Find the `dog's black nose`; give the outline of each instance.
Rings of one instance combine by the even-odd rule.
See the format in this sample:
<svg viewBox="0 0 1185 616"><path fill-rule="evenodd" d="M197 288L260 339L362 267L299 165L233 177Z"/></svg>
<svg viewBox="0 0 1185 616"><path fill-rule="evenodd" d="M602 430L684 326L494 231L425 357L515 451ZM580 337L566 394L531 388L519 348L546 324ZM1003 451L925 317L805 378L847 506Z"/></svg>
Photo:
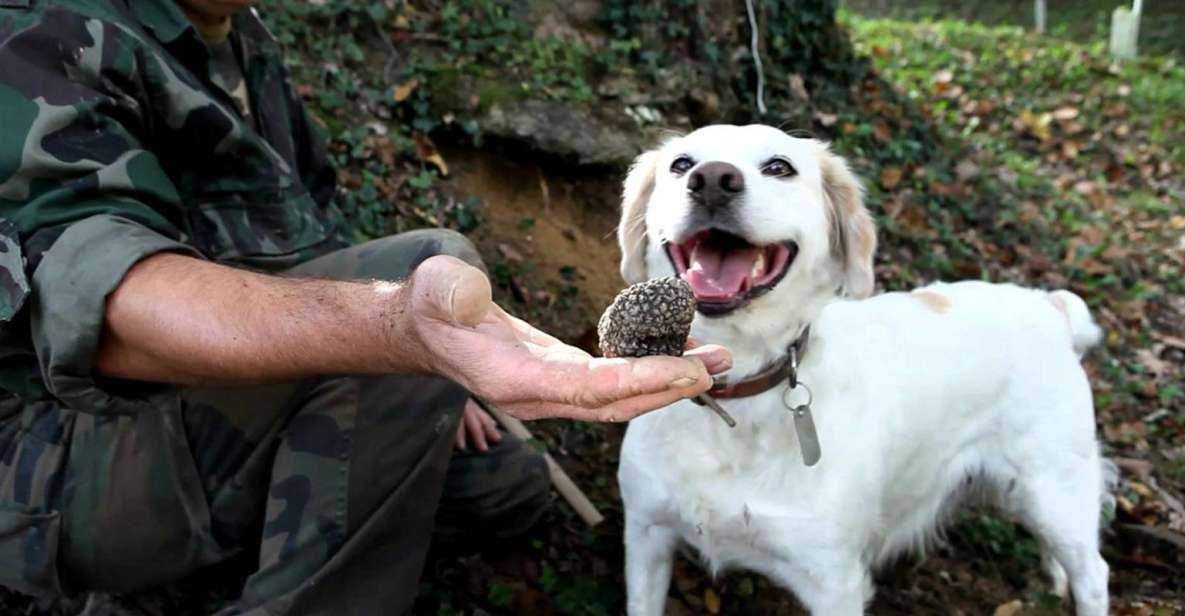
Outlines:
<svg viewBox="0 0 1185 616"><path fill-rule="evenodd" d="M715 161L703 164L693 171L688 180L688 190L694 200L698 203L712 209L729 206L734 198L744 192L744 177L740 169L730 163Z"/></svg>

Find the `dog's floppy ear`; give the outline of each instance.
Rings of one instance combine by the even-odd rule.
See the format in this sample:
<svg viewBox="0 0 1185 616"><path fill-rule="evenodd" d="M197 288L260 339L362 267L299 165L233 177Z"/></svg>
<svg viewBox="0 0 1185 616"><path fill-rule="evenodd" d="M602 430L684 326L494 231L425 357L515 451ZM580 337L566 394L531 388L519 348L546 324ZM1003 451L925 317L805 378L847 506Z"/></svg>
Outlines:
<svg viewBox="0 0 1185 616"><path fill-rule="evenodd" d="M646 209L654 188L656 167L660 152L653 150L645 153L636 158L632 165L624 183L621 219L617 231L617 235L622 255L620 267L621 275L627 284L633 284L647 280L647 269L645 259L647 244L647 231L645 221Z"/></svg>
<svg viewBox="0 0 1185 616"><path fill-rule="evenodd" d="M831 152L826 145L822 144L820 155L823 189L832 226L831 243L832 254L841 267L843 278L840 295L856 299L866 298L872 294L874 287L873 256L876 248L876 230L871 216L864 205L862 186L843 158Z"/></svg>

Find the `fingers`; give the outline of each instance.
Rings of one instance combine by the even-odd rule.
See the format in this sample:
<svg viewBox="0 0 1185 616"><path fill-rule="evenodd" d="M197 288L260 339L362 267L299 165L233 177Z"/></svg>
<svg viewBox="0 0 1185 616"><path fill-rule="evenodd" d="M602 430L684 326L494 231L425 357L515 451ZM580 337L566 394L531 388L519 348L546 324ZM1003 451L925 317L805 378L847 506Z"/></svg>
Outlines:
<svg viewBox="0 0 1185 616"><path fill-rule="evenodd" d="M503 435L498 431L496 421L470 397L464 408L461 422L458 428L457 441L457 448L465 451L467 442L471 442L476 450L484 452L488 451L490 443L496 443L501 441Z"/></svg>
<svg viewBox="0 0 1185 616"><path fill-rule="evenodd" d="M663 408L683 399L702 393L702 388L689 388L666 391L625 399L600 408L589 408L559 403L532 403L504 406L504 410L516 417L529 420L556 417L593 422L623 422L628 421L648 412Z"/></svg>
<svg viewBox="0 0 1185 616"><path fill-rule="evenodd" d="M483 409L479 409L479 415L484 432L487 441L495 443L500 442L502 438L502 434L498 429L496 420L492 417Z"/></svg>
<svg viewBox="0 0 1185 616"><path fill-rule="evenodd" d="M466 451L466 427L463 416L461 421L458 425L455 436L455 448L461 451Z"/></svg>
<svg viewBox="0 0 1185 616"><path fill-rule="evenodd" d="M656 356L644 358L616 359L595 358L581 362L571 362L566 365L557 365L553 362L543 362L543 373L548 374L551 379L537 381L553 396L539 395L536 399L589 409L598 409L621 403L629 399L658 395L667 403L705 391L711 386L711 378L702 361L694 357L684 358Z"/></svg>
<svg viewBox="0 0 1185 616"><path fill-rule="evenodd" d="M695 345L685 352L684 357L694 357L703 362L709 374L715 375L728 371L732 366L732 357L730 352L725 348L719 345L711 344L700 346L697 341Z"/></svg>
<svg viewBox="0 0 1185 616"><path fill-rule="evenodd" d="M464 416L464 421L466 425L466 430L469 439L477 450L484 452L488 450L488 444L486 439L486 435L482 426L478 412L466 412Z"/></svg>
<svg viewBox="0 0 1185 616"><path fill-rule="evenodd" d="M443 255L428 258L416 268L411 279L413 292L422 300L426 300L428 316L451 323L456 323L469 327L476 327L492 308L492 291L488 278L479 270L454 257Z"/></svg>

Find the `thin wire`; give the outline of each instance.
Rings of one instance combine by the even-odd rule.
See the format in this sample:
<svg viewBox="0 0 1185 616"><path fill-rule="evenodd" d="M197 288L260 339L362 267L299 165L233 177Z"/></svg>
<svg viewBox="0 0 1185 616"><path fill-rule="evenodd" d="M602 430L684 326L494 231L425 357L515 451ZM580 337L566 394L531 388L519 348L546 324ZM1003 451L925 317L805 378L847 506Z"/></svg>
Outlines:
<svg viewBox="0 0 1185 616"><path fill-rule="evenodd" d="M752 0L746 0L746 6L751 29L751 48L757 73L757 106L759 114L763 115L767 112L763 99L764 95L764 83L763 66L758 47L758 38L759 34Z"/></svg>

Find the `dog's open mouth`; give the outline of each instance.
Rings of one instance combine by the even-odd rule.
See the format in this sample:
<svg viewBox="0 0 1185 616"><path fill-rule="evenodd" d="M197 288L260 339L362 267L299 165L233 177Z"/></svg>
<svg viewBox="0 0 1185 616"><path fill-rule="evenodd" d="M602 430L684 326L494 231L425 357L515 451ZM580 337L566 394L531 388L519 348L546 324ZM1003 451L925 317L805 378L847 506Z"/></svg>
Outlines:
<svg viewBox="0 0 1185 616"><path fill-rule="evenodd" d="M797 253L797 245L793 242L757 246L734 234L714 229L698 233L681 242L666 244L667 253L677 273L689 283L697 299L699 311L706 315L720 315L735 309L776 285L787 273Z"/></svg>

